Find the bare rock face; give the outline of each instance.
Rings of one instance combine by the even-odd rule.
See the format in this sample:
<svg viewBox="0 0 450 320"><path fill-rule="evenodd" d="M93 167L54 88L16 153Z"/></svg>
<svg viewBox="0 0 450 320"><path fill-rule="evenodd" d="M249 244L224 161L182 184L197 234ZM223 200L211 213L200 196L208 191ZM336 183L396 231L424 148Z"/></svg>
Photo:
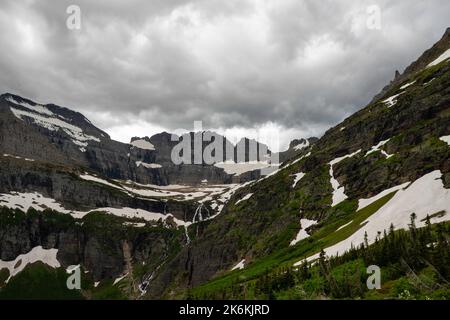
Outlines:
<svg viewBox="0 0 450 320"><path fill-rule="evenodd" d="M188 184L199 184L206 179L209 183L218 184L231 183L233 179L232 175L228 174L222 169L203 161L196 163L193 152L190 163L175 165L171 156L173 147L179 142L171 139L172 135L166 132L155 135L150 138L146 137L142 138L135 137L127 144L112 140L106 133L96 127L81 114L52 104L42 105L12 94L5 94L0 97L0 126L1 138L0 153L12 155L69 167L82 167L96 172L112 179L131 180L144 184L164 185L181 183ZM237 149L243 146L245 161L251 160L249 154L249 139L244 139L236 146L232 145L227 139L211 132L211 141L217 138L222 138L224 150L233 150L231 155L225 154L218 162L228 160L236 160ZM210 142L204 139L205 132L191 133L186 134L191 138L191 146L194 151L194 140L198 138L201 143L201 155ZM258 150L267 146L257 143Z"/></svg>
<svg viewBox="0 0 450 320"><path fill-rule="evenodd" d="M176 242L182 244L183 240L177 233L167 232L159 232L155 229L146 228L130 233L123 227L120 219L109 217L105 219L99 214L87 215L80 223L65 215L49 212L38 213L30 210L28 214L20 213L14 213L5 209L0 209L2 214L2 223L0 227L0 260L7 261L15 259L18 255L27 253L36 246L41 246L46 249L53 248L58 248L57 258L63 267L73 265L82 264L84 269L90 272L95 280L113 279L127 272L132 271L133 265L146 263L151 264L168 255Z"/></svg>

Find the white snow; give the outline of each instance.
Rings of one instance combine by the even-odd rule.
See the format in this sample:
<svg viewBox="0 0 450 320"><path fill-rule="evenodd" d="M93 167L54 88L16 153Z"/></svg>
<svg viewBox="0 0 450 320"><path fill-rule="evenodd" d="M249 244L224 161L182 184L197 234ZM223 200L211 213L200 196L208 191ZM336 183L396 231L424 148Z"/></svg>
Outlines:
<svg viewBox="0 0 450 320"><path fill-rule="evenodd" d="M296 188L295 187L300 180L305 176L305 173L301 172L295 174L292 176L296 177L294 179L294 183L292 184L292 188Z"/></svg>
<svg viewBox="0 0 450 320"><path fill-rule="evenodd" d="M382 101L384 103L385 103L388 108L391 108L393 106L397 103L397 98L401 95L405 93L405 91L404 91L400 93L392 96Z"/></svg>
<svg viewBox="0 0 450 320"><path fill-rule="evenodd" d="M113 285L115 285L125 278L128 274L126 274L122 276L115 279Z"/></svg>
<svg viewBox="0 0 450 320"><path fill-rule="evenodd" d="M168 213L167 214L151 212L143 209L131 208L127 207L119 208L104 207L106 208L98 208L91 210L87 212L77 212L72 215L77 218L81 218L87 214L94 211L105 212L116 216L130 218L139 218L143 219L147 221L157 221L161 219L163 221L167 221L168 218L171 217L177 226L181 226L190 225L190 222L186 222L182 220L175 218L172 214Z"/></svg>
<svg viewBox="0 0 450 320"><path fill-rule="evenodd" d="M351 221L341 226L337 229L336 229L335 233L336 232L346 227L352 223L353 221L352 219Z"/></svg>
<svg viewBox="0 0 450 320"><path fill-rule="evenodd" d="M130 226L140 228L145 227L146 224L144 223L127 222L126 222L124 222L123 225L126 226Z"/></svg>
<svg viewBox="0 0 450 320"><path fill-rule="evenodd" d="M411 81L413 82L410 82L400 87L401 90L405 89L414 84L415 83L417 82L415 81Z"/></svg>
<svg viewBox="0 0 450 320"><path fill-rule="evenodd" d="M217 196L217 199L214 199L211 203L211 207L216 210L217 213L214 215L204 220L208 220L213 219L219 215L223 209L225 205L236 191L250 184L254 183L254 181L249 181L242 184L236 184L226 185L228 186L226 190L227 191L222 191L210 194L208 197L202 199L200 202L203 202L212 200L212 196Z"/></svg>
<svg viewBox="0 0 450 320"><path fill-rule="evenodd" d="M308 147L310 146L310 144L308 140L304 139L304 142L303 142L299 144L294 147L294 150L298 151Z"/></svg>
<svg viewBox="0 0 450 320"><path fill-rule="evenodd" d="M381 141L376 145L371 147L371 149L367 152L365 156L367 156L374 152L379 151L388 159L395 155L391 154L393 155L387 153L387 152L381 149L381 147L385 145L390 139L385 140Z"/></svg>
<svg viewBox="0 0 450 320"><path fill-rule="evenodd" d="M51 198L47 198L38 193L21 193L13 192L9 194L0 194L0 206L5 206L12 209L20 209L26 212L29 208L33 208L36 210L43 211L46 207L62 213L69 214L75 218L80 219L92 212L96 211L105 212L116 216L130 218L140 218L149 221L157 221L159 220L166 221L170 216L177 226L181 226L190 225L190 222L186 222L178 219L169 213L166 214L150 212L145 210L126 207L120 208L111 208L107 207L97 208L91 210L85 211L68 210Z"/></svg>
<svg viewBox="0 0 450 320"><path fill-rule="evenodd" d="M330 167L329 173L330 175L330 182L332 186L333 190L332 201L332 207L333 207L340 203L348 198L345 194L345 190L344 186L340 186L338 181L334 178L333 167L336 164L347 158L352 157L362 151L361 150L360 148L359 150L351 154L337 158L333 160L329 163Z"/></svg>
<svg viewBox="0 0 450 320"><path fill-rule="evenodd" d="M70 213L73 211L67 210L58 203L53 199L47 198L36 192L32 193L24 193L12 192L8 194L0 194L0 206L5 206L12 209L20 209L26 211L30 208L41 211L47 208L64 213Z"/></svg>
<svg viewBox="0 0 450 320"><path fill-rule="evenodd" d="M309 157L311 154L311 152L307 153L306 155L302 156L299 158L295 160L290 164L289 164L284 167L283 168L283 169L288 167L304 159L305 158Z"/></svg>
<svg viewBox="0 0 450 320"><path fill-rule="evenodd" d="M296 244L302 240L307 238L310 236L306 231L306 229L313 225L317 224L317 221L313 220L306 219L302 219L300 220L301 228L295 238L295 239L291 241L290 246L292 246Z"/></svg>
<svg viewBox="0 0 450 320"><path fill-rule="evenodd" d="M153 169L162 168L162 165L153 163L146 163L141 161L137 161L135 162L137 167L141 166L141 165L146 168Z"/></svg>
<svg viewBox="0 0 450 320"><path fill-rule="evenodd" d="M242 202L247 200L250 199L253 194L254 193L250 193L246 195L235 203L235 205L237 205Z"/></svg>
<svg viewBox="0 0 450 320"><path fill-rule="evenodd" d="M3 154L4 157L9 157L18 159L22 159L26 161L34 162L35 161L34 159L26 158L25 158L18 156L7 154Z"/></svg>
<svg viewBox="0 0 450 320"><path fill-rule="evenodd" d="M450 58L450 49L449 49L446 51L440 56L428 65L427 64L427 68L433 66L434 66Z"/></svg>
<svg viewBox="0 0 450 320"><path fill-rule="evenodd" d="M445 189L441 179L442 174L438 169L416 180L406 189L397 191L393 198L365 221L361 223L362 227L346 239L324 250L328 256L333 256L342 254L350 249L352 245L356 247L364 242L364 234L367 232L369 244L373 243L378 235L378 233L389 229L392 222L395 229L407 229L410 222L410 214L415 213L417 217L415 222L417 227L423 227L425 224L425 219L427 215L432 215L443 210L445 214L431 218L431 223L437 223L450 220L450 189ZM320 253L318 253L306 259L309 261L317 259ZM300 265L303 260L296 262L296 266Z"/></svg>
<svg viewBox="0 0 450 320"><path fill-rule="evenodd" d="M99 283L100 285L100 281L96 281L98 282L94 282L94 286L95 288L98 287Z"/></svg>
<svg viewBox="0 0 450 320"><path fill-rule="evenodd" d="M213 165L217 167L224 169L224 170L227 174L240 176L243 173L270 167L270 163L263 161L256 161L242 162L234 163L236 162L229 160L231 161L220 162Z"/></svg>
<svg viewBox="0 0 450 320"><path fill-rule="evenodd" d="M9 272L9 276L6 282L23 270L27 265L32 264L37 262L41 262L48 265L53 268L59 268L60 264L57 258L58 249L44 249L40 246L38 246L33 248L30 252L20 255L13 261L4 261L0 260L0 270L6 268Z"/></svg>
<svg viewBox="0 0 450 320"><path fill-rule="evenodd" d="M425 83L424 82L424 86L426 86L436 79L437 78L432 78L432 79Z"/></svg>
<svg viewBox="0 0 450 320"><path fill-rule="evenodd" d="M343 131L347 128L344 126L340 128L340 131Z"/></svg>
<svg viewBox="0 0 450 320"><path fill-rule="evenodd" d="M396 191L403 189L410 185L411 182L406 182L406 183L396 186L390 188L385 190L370 198L364 199L360 199L358 202L358 207L357 211L358 211L368 206L376 201L393 192Z"/></svg>
<svg viewBox="0 0 450 320"><path fill-rule="evenodd" d="M184 198L186 194L181 192L172 191L163 189L158 189L136 188L123 185L123 188L129 192L138 195L145 197L179 197ZM197 196L202 196L206 194L201 193L203 194Z"/></svg>
<svg viewBox="0 0 450 320"><path fill-rule="evenodd" d="M85 134L82 129L76 126L57 118L44 116L44 115L17 109L12 107L10 109L17 118L23 120L23 117L28 117L33 119L34 123L38 125L51 131L56 131L61 130L71 137L73 143L80 147L80 151L85 152L88 145L88 141L93 141L100 142L99 138L89 135Z"/></svg>
<svg viewBox="0 0 450 320"><path fill-rule="evenodd" d="M14 104L19 105L32 111L35 112L49 116L54 116L55 114L49 110L49 109L42 105L36 104L37 105L32 105L25 102L19 102L14 99L15 98L10 97L6 99L6 100Z"/></svg>
<svg viewBox="0 0 450 320"><path fill-rule="evenodd" d="M246 260L244 259L242 260L231 269L231 271L236 270L240 270L244 269Z"/></svg>
<svg viewBox="0 0 450 320"><path fill-rule="evenodd" d="M450 147L450 135L446 136L443 136L439 138L441 141L446 142Z"/></svg>
<svg viewBox="0 0 450 320"><path fill-rule="evenodd" d="M163 185L145 184L141 184L131 180L127 180L126 183L129 184L135 185L140 187L147 188L157 189L164 190L171 190L184 189L188 187L185 185L174 185L176 184L171 185L167 185L163 186ZM124 182L123 180L114 180L117 182L121 184L125 183Z"/></svg>
<svg viewBox="0 0 450 320"><path fill-rule="evenodd" d="M91 181L102 184L119 189L123 191L123 188L117 185L111 183L105 180L89 174L86 173L79 176L79 177L84 180Z"/></svg>
<svg viewBox="0 0 450 320"><path fill-rule="evenodd" d="M131 142L130 144L135 147L146 150L155 150L155 149L154 145L147 141L143 139L139 139L141 140L136 140Z"/></svg>

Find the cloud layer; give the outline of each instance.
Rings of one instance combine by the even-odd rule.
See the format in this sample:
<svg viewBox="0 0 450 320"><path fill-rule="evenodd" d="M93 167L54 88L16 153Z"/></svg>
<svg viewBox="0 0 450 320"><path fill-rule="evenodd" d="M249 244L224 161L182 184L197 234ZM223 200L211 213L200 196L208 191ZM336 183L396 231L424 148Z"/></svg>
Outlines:
<svg viewBox="0 0 450 320"><path fill-rule="evenodd" d="M0 10L0 69L0 91L19 94L41 102L51 102L78 110L115 138L126 141L133 135L150 135L161 130L192 128L194 120L202 120L206 127L229 133L254 135L255 129L281 131L281 148L285 147L290 139L320 134L366 104L392 77L396 69L401 70L439 39L447 27L450 14L450 2L446 0L371 1L299 0L193 0L121 1L117 0L77 1L81 9L81 30L69 30L66 26L66 9L73 1L29 0L23 1L3 0ZM375 4L381 8L381 30L367 29L368 7Z"/></svg>

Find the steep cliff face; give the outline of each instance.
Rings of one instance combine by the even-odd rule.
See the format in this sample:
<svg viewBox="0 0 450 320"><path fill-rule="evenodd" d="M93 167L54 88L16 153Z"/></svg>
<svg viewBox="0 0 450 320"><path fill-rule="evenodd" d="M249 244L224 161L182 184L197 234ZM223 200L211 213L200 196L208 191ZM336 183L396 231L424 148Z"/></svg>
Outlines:
<svg viewBox="0 0 450 320"><path fill-rule="evenodd" d="M132 272L135 266L142 269L155 267L166 258L178 250L184 243L183 233L175 230L169 230L157 224L151 224L138 228L125 224L125 219L111 216L100 213L93 213L80 220L74 219L70 216L51 211L38 212L30 209L27 214L3 208L1 212L0 239L0 260L6 261L15 259L18 255L27 253L37 246L41 246L45 249L58 248L57 258L63 268L81 264L85 270L89 272L95 281L114 279L124 274Z"/></svg>

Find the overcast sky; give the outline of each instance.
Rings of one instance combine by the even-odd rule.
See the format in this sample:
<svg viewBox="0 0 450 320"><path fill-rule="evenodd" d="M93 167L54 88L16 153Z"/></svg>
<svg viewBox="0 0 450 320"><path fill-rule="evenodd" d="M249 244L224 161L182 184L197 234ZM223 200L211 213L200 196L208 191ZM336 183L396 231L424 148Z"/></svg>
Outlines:
<svg viewBox="0 0 450 320"><path fill-rule="evenodd" d="M171 131L181 128L192 129L194 120L202 120L205 128L213 128L223 133L254 136L262 132L279 134L281 148L285 148L290 139L319 135L362 107L392 78L396 69L402 70L442 36L449 24L450 0L353 1L321 0L194 0L190 1L176 0L77 0L0 0L0 91L15 93L42 103L54 103L82 112L96 125L118 140L128 143L131 136L151 135L162 130ZM71 30L66 27L67 7L76 3L81 9L81 30ZM381 29L369 29L366 24L377 17L367 8L377 4L381 10Z"/></svg>

